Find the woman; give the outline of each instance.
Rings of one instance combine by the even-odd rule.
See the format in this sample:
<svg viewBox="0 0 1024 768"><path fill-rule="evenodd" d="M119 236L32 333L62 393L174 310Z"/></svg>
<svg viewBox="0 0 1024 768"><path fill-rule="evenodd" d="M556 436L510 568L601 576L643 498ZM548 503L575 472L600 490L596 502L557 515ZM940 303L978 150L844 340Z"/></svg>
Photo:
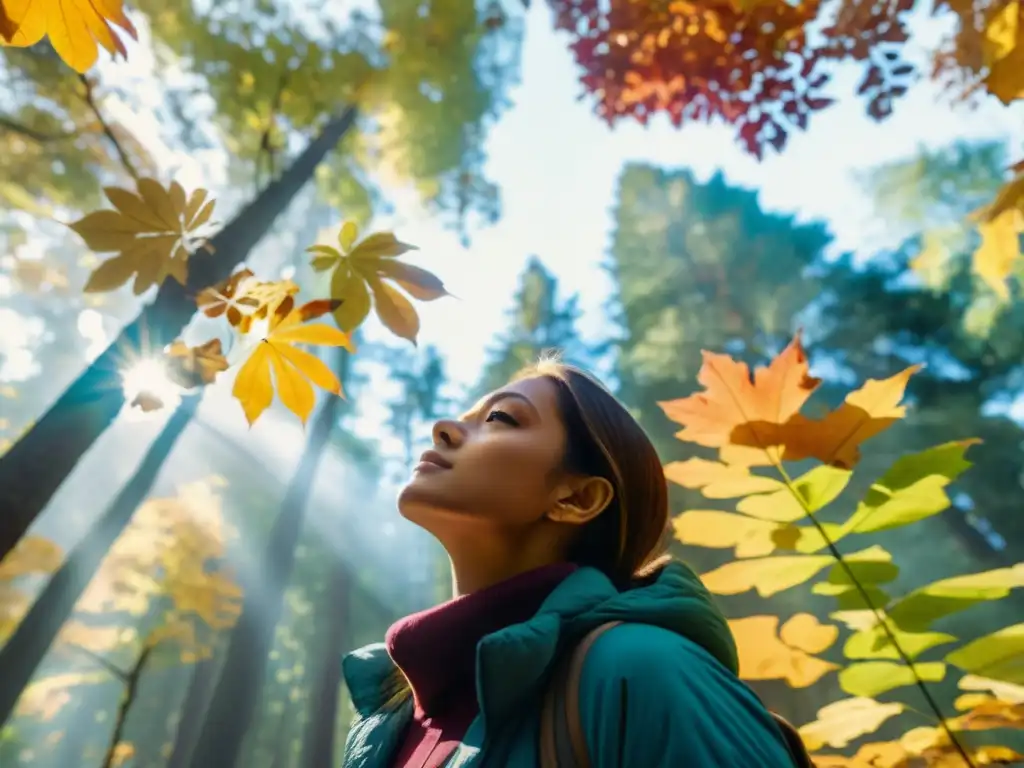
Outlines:
<svg viewBox="0 0 1024 768"><path fill-rule="evenodd" d="M789 768L794 763L771 716L736 675L736 649L725 620L692 570L661 557L668 527L667 487L659 457L639 425L606 389L580 370L547 360L518 374L508 386L487 396L460 419L439 421L433 428L434 448L426 452L398 499L400 513L440 540L451 559L455 596L450 602L400 620L387 631L386 641L347 655L343 669L357 715L346 744L344 768L438 768L442 766L524 768L537 767L540 705L556 662L589 631L612 620L625 622L600 636L587 654L580 683L579 715L593 768Z"/></svg>

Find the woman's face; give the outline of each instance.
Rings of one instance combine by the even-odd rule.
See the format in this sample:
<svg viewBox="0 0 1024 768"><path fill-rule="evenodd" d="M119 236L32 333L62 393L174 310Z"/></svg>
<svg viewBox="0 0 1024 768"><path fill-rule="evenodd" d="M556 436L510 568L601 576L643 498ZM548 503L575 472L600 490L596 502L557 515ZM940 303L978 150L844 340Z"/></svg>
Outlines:
<svg viewBox="0 0 1024 768"><path fill-rule="evenodd" d="M473 522L505 528L523 527L544 517L564 493L562 462L566 440L566 432L558 407L556 385L547 378L537 377L512 383L486 396L458 420L440 420L433 428L433 447L424 454L411 479L399 495L398 504L401 515L438 535L435 524L458 521Z"/></svg>

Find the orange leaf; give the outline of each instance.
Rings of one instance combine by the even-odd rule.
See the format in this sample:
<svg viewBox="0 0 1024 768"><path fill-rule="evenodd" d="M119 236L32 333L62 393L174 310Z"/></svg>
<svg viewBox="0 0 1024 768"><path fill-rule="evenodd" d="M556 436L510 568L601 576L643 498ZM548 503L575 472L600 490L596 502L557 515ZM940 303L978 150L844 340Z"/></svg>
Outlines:
<svg viewBox="0 0 1024 768"><path fill-rule="evenodd" d="M905 407L900 404L910 377L921 369L922 365L914 365L887 379L881 380L870 379L859 389L849 394L841 406L820 420L812 420L798 415L785 428L786 458L814 458L825 463L847 469L853 468L860 459L860 444L885 430L905 415Z"/></svg>
<svg viewBox="0 0 1024 768"><path fill-rule="evenodd" d="M808 375L809 365L798 333L791 342L768 366L757 369L752 378L748 366L725 355L703 352L704 362L697 378L705 390L682 399L659 403L667 417L685 427L675 436L681 440L709 447L723 447L733 443L755 447L773 461L782 457L778 447L785 445L779 428L793 417L819 385L821 380Z"/></svg>
<svg viewBox="0 0 1024 768"><path fill-rule="evenodd" d="M167 367L169 377L184 387L189 388L212 383L218 373L228 368L228 364L223 354L220 339L214 339L197 347L189 347L179 340L174 342L166 352L169 359Z"/></svg>

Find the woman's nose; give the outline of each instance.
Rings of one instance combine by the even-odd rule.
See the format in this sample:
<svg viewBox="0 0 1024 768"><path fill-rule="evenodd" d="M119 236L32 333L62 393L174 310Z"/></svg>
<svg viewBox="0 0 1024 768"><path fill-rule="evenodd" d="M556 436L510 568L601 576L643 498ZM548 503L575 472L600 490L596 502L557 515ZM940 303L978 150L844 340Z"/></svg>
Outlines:
<svg viewBox="0 0 1024 768"><path fill-rule="evenodd" d="M463 443L465 436L465 427L457 421L453 420L439 420L434 425L432 431L432 437L435 444L444 446L450 448L457 448Z"/></svg>

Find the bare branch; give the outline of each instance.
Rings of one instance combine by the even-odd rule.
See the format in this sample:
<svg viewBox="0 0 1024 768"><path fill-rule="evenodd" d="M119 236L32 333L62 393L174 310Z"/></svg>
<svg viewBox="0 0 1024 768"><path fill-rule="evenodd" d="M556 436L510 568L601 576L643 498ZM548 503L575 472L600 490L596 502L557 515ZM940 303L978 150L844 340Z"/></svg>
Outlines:
<svg viewBox="0 0 1024 768"><path fill-rule="evenodd" d="M79 78L85 89L83 97L101 125L103 131L116 150L122 164L134 180L139 181L139 174L127 153L103 115L95 99L93 89L93 83L86 75L80 74Z"/></svg>

